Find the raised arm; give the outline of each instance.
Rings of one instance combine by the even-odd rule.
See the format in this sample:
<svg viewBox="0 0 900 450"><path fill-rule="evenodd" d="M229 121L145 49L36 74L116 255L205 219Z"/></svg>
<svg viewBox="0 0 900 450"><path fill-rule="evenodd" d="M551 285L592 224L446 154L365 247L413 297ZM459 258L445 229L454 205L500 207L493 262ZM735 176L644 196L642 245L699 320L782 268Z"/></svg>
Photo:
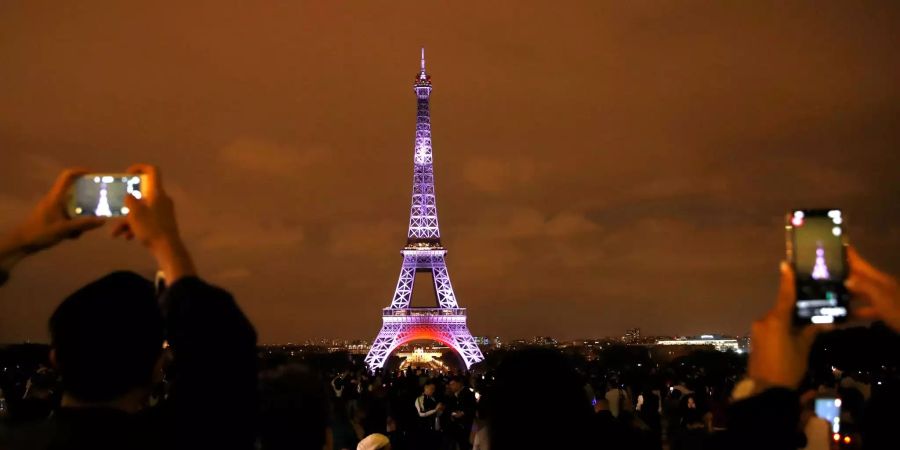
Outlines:
<svg viewBox="0 0 900 450"><path fill-rule="evenodd" d="M172 389L166 412L173 421L172 425L177 442L171 443L174 448L250 449L254 443L257 373L255 331L230 294L199 279L189 254L179 234L172 201L164 191L158 169L144 164L130 168L129 173L141 173L147 177L141 200L128 196L125 203L132 212L114 228L113 235L137 240L149 249L170 285L162 299L162 306L167 325L166 336L174 358L170 374Z"/></svg>
<svg viewBox="0 0 900 450"><path fill-rule="evenodd" d="M749 449L790 450L803 447L805 440L799 427L800 405L796 390L806 371L810 350L817 334L831 327L823 325L792 326L792 318L795 295L794 273L784 261L781 265L781 283L775 306L761 319L752 324L752 350L749 356L748 377L735 387L733 394L735 402L729 407L728 430L721 438L723 442L718 447L738 450Z"/></svg>
<svg viewBox="0 0 900 450"><path fill-rule="evenodd" d="M66 212L67 194L72 184L80 176L88 172L84 169L66 169L57 178L52 188L38 203L26 219L16 227L0 237L0 287L6 282L14 266L24 258L30 255L53 246L65 239L77 238L84 232L101 226L104 222L104 218L88 217L68 218Z"/></svg>

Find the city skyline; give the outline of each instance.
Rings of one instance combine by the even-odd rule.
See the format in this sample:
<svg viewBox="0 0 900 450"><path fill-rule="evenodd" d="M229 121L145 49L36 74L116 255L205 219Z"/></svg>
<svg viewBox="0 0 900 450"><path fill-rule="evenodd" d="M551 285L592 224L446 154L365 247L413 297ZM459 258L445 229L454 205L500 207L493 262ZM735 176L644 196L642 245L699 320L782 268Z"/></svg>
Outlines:
<svg viewBox="0 0 900 450"><path fill-rule="evenodd" d="M618 334L635 325L659 335L746 334L751 323L773 304L784 247L784 213L793 208L839 207L845 212L847 237L867 258L890 273L900 273L900 221L897 144L900 140L900 60L894 57L900 6L892 2L767 5L758 3L716 4L572 2L567 9L528 3L486 4L470 9L415 2L380 5L358 4L177 6L96 1L76 4L5 3L0 8L0 74L0 229L7 230L23 218L63 167L77 165L104 172L120 171L137 161L158 164L175 203L182 232L203 277L232 291L264 342L280 343L330 335L370 340L396 284L397 252L408 224L410 151L413 122L408 86L423 45L438 89L432 99L437 179L445 245L450 249L454 289L468 311L473 335L581 337ZM152 276L156 268L137 244L111 240L103 229L23 262L0 292L0 342L47 341L46 320L62 298L89 281L118 268Z"/></svg>

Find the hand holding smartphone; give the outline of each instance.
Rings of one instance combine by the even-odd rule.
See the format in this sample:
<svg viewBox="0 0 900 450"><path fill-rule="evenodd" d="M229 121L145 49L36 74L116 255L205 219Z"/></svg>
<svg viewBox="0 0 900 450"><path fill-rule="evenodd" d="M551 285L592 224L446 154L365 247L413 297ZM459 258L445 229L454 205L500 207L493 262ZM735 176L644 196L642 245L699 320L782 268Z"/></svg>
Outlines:
<svg viewBox="0 0 900 450"><path fill-rule="evenodd" d="M839 434L841 431L840 427L841 405L842 404L841 399L833 396L821 396L815 398L814 411L817 416L828 421L831 426L831 430L833 434Z"/></svg>
<svg viewBox="0 0 900 450"><path fill-rule="evenodd" d="M795 325L840 323L847 321L850 295L844 284L849 272L847 260L843 213L838 209L802 209L789 212L786 219L786 239L787 259L795 273L795 286L796 298L794 312L794 321Z"/></svg>
<svg viewBox="0 0 900 450"><path fill-rule="evenodd" d="M146 185L144 175L136 174L117 173L107 174L94 173L81 176L72 184L67 210L69 217L87 216L106 217L118 217L127 215L129 210L125 203L126 196L131 195L138 199L142 198L142 185Z"/></svg>

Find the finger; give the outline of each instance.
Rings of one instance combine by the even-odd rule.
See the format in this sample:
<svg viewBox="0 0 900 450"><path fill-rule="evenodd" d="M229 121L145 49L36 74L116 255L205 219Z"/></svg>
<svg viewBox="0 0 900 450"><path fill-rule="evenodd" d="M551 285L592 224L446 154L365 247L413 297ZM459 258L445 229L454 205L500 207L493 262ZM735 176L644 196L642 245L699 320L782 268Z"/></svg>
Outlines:
<svg viewBox="0 0 900 450"><path fill-rule="evenodd" d="M794 273L790 266L787 262L782 261L780 265L781 280L776 303L771 313L776 319L790 321L793 311L796 298L795 289Z"/></svg>
<svg viewBox="0 0 900 450"><path fill-rule="evenodd" d="M871 295L872 292L876 290L876 283L872 280L859 274L853 274L844 281L844 286L852 293L856 296Z"/></svg>
<svg viewBox="0 0 900 450"><path fill-rule="evenodd" d="M852 309L852 313L855 318L863 320L874 320L879 318L879 314L877 309L873 306L869 305L863 306L857 306Z"/></svg>
<svg viewBox="0 0 900 450"><path fill-rule="evenodd" d="M116 223L111 232L111 237L116 238L130 231L130 227L127 221L121 220Z"/></svg>
<svg viewBox="0 0 900 450"><path fill-rule="evenodd" d="M88 169L78 167L70 168L65 169L58 175L50 192L50 195L54 197L59 197L66 193L71 185L77 178L88 173Z"/></svg>
<svg viewBox="0 0 900 450"><path fill-rule="evenodd" d="M158 167L148 164L134 164L127 169L128 173L144 175L143 176L141 189L143 194L151 194L155 192L163 192L161 177L161 174Z"/></svg>
<svg viewBox="0 0 900 450"><path fill-rule="evenodd" d="M885 300L889 299L890 295L886 294L885 285L871 279L855 274L847 279L844 284L848 291L853 295L854 299L867 301L876 306L884 306Z"/></svg>
<svg viewBox="0 0 900 450"><path fill-rule="evenodd" d="M146 197L145 195L140 199L135 198L133 195L126 195L124 198L124 202L125 206L129 209L129 217L133 217L137 214L139 214L147 208Z"/></svg>
<svg viewBox="0 0 900 450"><path fill-rule="evenodd" d="M848 245L847 250L848 262L850 266L851 275L860 275L864 277L870 278L880 282L886 282L890 277L876 268L863 258L854 247Z"/></svg>

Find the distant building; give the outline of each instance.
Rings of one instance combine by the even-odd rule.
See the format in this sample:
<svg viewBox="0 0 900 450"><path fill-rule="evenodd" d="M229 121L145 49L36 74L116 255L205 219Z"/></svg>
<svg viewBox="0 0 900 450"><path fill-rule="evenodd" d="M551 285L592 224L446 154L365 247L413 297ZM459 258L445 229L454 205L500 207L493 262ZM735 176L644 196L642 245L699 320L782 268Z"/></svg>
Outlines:
<svg viewBox="0 0 900 450"><path fill-rule="evenodd" d="M626 344L637 344L641 343L641 332L640 328L634 328L626 330L623 336L622 341Z"/></svg>
<svg viewBox="0 0 900 450"><path fill-rule="evenodd" d="M361 340L355 340L350 342L346 347L350 354L364 355L368 353L370 345L369 342Z"/></svg>
<svg viewBox="0 0 900 450"><path fill-rule="evenodd" d="M656 345L691 346L710 346L721 352L732 351L738 353L742 353L738 340L733 338L719 337L712 335L702 335L698 337L682 337L671 339L662 339L656 341Z"/></svg>
<svg viewBox="0 0 900 450"><path fill-rule="evenodd" d="M557 340L549 336L536 336L532 338L531 344L533 345L540 346L555 347L559 344Z"/></svg>
<svg viewBox="0 0 900 450"><path fill-rule="evenodd" d="M748 336L742 336L744 337L739 337L737 338L739 345L739 349L744 352L748 352L750 351L751 343L751 338Z"/></svg>
<svg viewBox="0 0 900 450"><path fill-rule="evenodd" d="M443 353L437 349L431 349L427 350L420 347L415 347L409 352L397 352L396 354L401 360L399 370L405 370L408 368L412 368L416 369L420 368L442 373L447 370L447 366L441 359Z"/></svg>
<svg viewBox="0 0 900 450"><path fill-rule="evenodd" d="M514 350L526 347L529 345L529 342L523 339L517 339L512 341L509 345L510 348Z"/></svg>

